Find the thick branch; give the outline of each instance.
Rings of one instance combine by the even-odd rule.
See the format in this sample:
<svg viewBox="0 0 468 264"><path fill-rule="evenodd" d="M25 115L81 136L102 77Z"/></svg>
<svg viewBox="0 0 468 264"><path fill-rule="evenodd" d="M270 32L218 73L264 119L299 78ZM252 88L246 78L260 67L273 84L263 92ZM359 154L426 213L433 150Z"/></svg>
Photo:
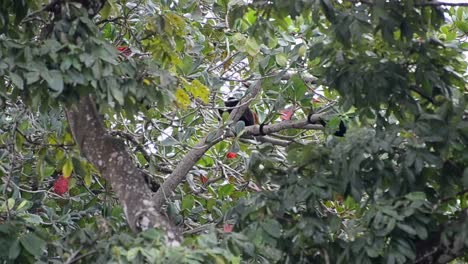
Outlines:
<svg viewBox="0 0 468 264"><path fill-rule="evenodd" d="M171 194L185 178L189 171L208 150L217 143L223 140L226 136L224 130L219 129L214 135L208 135L195 145L193 149L188 152L180 162L179 164L164 182L154 196L156 207L160 208L164 203L166 199L173 195ZM261 92L261 82L259 81L252 85L250 93L240 102L240 106L232 111L228 120L228 122L235 124L240 118L244 112L248 107L250 102Z"/></svg>
<svg viewBox="0 0 468 264"><path fill-rule="evenodd" d="M161 208L165 201L185 178L187 174L196 163L212 146L226 138L235 136L232 132L219 129L214 136L208 135L204 138L188 153L184 157L176 168L169 176L155 195L154 199L158 208ZM265 134L269 134L292 128L323 130L323 126L318 124L309 124L305 118L304 120L284 121L277 124L267 125L263 127L263 131ZM260 92L261 88L260 81L254 85L251 92L240 102L240 106L232 111L228 120L234 124L239 120L245 110L249 106L249 102ZM245 127L244 135L259 135L260 133L258 125ZM319 121L322 114L318 114L311 116L311 122ZM211 137L211 141L207 139Z"/></svg>
<svg viewBox="0 0 468 264"><path fill-rule="evenodd" d="M280 122L275 124L267 125L263 126L263 133L266 135L282 131L288 129L305 129L318 130L322 130L325 128L319 124L312 124L308 123L307 118L302 120L293 120L295 121L288 120ZM257 135L261 134L260 131L260 125L254 125L245 128L244 135ZM311 122L318 122L323 114L318 114L310 116Z"/></svg>
<svg viewBox="0 0 468 264"><path fill-rule="evenodd" d="M166 241L173 245L179 245L180 237L177 231L165 217L159 213L159 209L152 199L152 193L145 182L142 172L138 170L127 150L122 140L111 137L107 132L99 115L96 109L94 101L89 97L83 97L79 102L67 108L66 113L71 131L82 153L98 170L101 174L111 185L124 209L127 220L130 226L133 231L138 231L153 227L161 228L166 231Z"/></svg>

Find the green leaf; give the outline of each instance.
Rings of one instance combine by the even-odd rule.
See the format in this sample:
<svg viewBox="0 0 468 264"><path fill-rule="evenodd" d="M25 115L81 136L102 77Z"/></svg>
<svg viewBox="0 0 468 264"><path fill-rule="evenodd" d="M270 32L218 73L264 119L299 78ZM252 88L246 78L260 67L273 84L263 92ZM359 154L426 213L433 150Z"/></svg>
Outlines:
<svg viewBox="0 0 468 264"><path fill-rule="evenodd" d="M23 90L24 88L24 82L23 78L19 75L13 72L10 72L9 75L12 82L17 88Z"/></svg>
<svg viewBox="0 0 468 264"><path fill-rule="evenodd" d="M250 56L255 56L259 53L260 49L260 45L256 42L255 38L251 37L249 37L245 43L246 51Z"/></svg>
<svg viewBox="0 0 468 264"><path fill-rule="evenodd" d="M85 186L89 188L91 186L92 182L92 177L91 173L88 172L90 171L86 170L87 172L83 177L83 181L84 179Z"/></svg>
<svg viewBox="0 0 468 264"><path fill-rule="evenodd" d="M27 200L23 200L17 207L16 210L20 210L24 208L25 208L25 210L29 209L31 206L32 204L33 203Z"/></svg>
<svg viewBox="0 0 468 264"><path fill-rule="evenodd" d="M49 86L49 88L55 91L55 96L57 96L62 93L62 92L64 88L63 77L61 72L57 70L53 70L49 71L44 71L40 73L41 77L45 79Z"/></svg>
<svg viewBox="0 0 468 264"><path fill-rule="evenodd" d="M133 262L136 258L141 249L140 247L134 247L130 249L127 252L127 260L131 262Z"/></svg>
<svg viewBox="0 0 468 264"><path fill-rule="evenodd" d="M221 187L220 188L218 193L221 198L224 198L230 195L235 189L234 185L230 184L226 184Z"/></svg>
<svg viewBox="0 0 468 264"><path fill-rule="evenodd" d="M245 122L243 121L238 121L235 126L235 134L238 136L240 136L242 131L245 129Z"/></svg>
<svg viewBox="0 0 468 264"><path fill-rule="evenodd" d="M160 238L161 237L161 233L157 230L153 228L151 228L141 233L142 236L147 239L152 240L156 240Z"/></svg>
<svg viewBox="0 0 468 264"><path fill-rule="evenodd" d="M299 101L303 99L307 90L307 87L302 78L298 75L294 75L291 79L293 85L293 89L295 98L295 100Z"/></svg>
<svg viewBox="0 0 468 264"><path fill-rule="evenodd" d="M79 60L84 63L84 64L87 68L91 67L94 63L96 59L96 57L91 54L85 53L81 53L79 57ZM104 49L98 49L101 51Z"/></svg>
<svg viewBox="0 0 468 264"><path fill-rule="evenodd" d="M41 217L39 215L31 214L25 214L21 217L27 222L33 224L41 224L43 222Z"/></svg>
<svg viewBox="0 0 468 264"><path fill-rule="evenodd" d="M20 241L22 246L31 254L36 257L37 257L43 254L43 251L46 245L46 242L37 236L33 233L26 233L20 237Z"/></svg>
<svg viewBox="0 0 468 264"><path fill-rule="evenodd" d="M327 126L335 129L338 128L339 124L341 120L341 118L337 116L332 117L327 123Z"/></svg>
<svg viewBox="0 0 468 264"><path fill-rule="evenodd" d="M112 8L111 4L107 1L106 1L103 8L102 8L100 13L101 15L101 19L107 19L109 16L112 9Z"/></svg>
<svg viewBox="0 0 468 264"><path fill-rule="evenodd" d="M269 218L271 219L266 219L265 221L261 223L262 228L270 235L276 238L278 238L281 236L282 232L282 227L275 219Z"/></svg>
<svg viewBox="0 0 468 264"><path fill-rule="evenodd" d="M25 75L26 80L26 84L28 84L28 85L36 82L40 80L40 73L35 71L31 72L27 72Z"/></svg>
<svg viewBox="0 0 468 264"><path fill-rule="evenodd" d="M245 51L245 48L246 38L243 34L239 33L235 33L232 38L233 44L239 51Z"/></svg>
<svg viewBox="0 0 468 264"><path fill-rule="evenodd" d="M19 241L19 239L15 239L10 245L8 254L8 258L11 260L13 260L17 258L19 256L21 249Z"/></svg>
<svg viewBox="0 0 468 264"><path fill-rule="evenodd" d="M64 72L68 70L71 66L73 62L71 58L72 57L67 56L65 57L64 57L60 65L60 68L62 72Z"/></svg>
<svg viewBox="0 0 468 264"><path fill-rule="evenodd" d="M428 235L428 233L426 227L425 227L421 225L416 225L415 228L416 231L418 236L421 240L423 240L427 239Z"/></svg>
<svg viewBox="0 0 468 264"><path fill-rule="evenodd" d="M426 198L426 194L423 192L411 192L413 193L409 193L404 197L412 201L424 201Z"/></svg>
<svg viewBox="0 0 468 264"><path fill-rule="evenodd" d="M194 197L191 195L186 195L182 200L182 210L191 210L193 208L195 201Z"/></svg>
<svg viewBox="0 0 468 264"><path fill-rule="evenodd" d="M0 212L6 212L7 210L7 205L10 210L14 207L15 203L15 199L13 198L9 198L7 201L7 203L2 202L0 208Z"/></svg>
<svg viewBox="0 0 468 264"><path fill-rule="evenodd" d="M460 30L464 33L466 34L468 31L468 23L463 21L456 21L455 24L459 30Z"/></svg>
<svg viewBox="0 0 468 264"><path fill-rule="evenodd" d="M416 235L417 233L415 229L408 225L401 223L397 223L397 227L399 228L405 232L411 235Z"/></svg>
<svg viewBox="0 0 468 264"><path fill-rule="evenodd" d="M280 66L283 67L287 65L288 59L287 55L283 53L280 53L275 56L276 63Z"/></svg>
<svg viewBox="0 0 468 264"><path fill-rule="evenodd" d="M111 89L112 96L115 98L120 105L124 105L124 95L122 91L121 91L119 86L113 86L109 89Z"/></svg>

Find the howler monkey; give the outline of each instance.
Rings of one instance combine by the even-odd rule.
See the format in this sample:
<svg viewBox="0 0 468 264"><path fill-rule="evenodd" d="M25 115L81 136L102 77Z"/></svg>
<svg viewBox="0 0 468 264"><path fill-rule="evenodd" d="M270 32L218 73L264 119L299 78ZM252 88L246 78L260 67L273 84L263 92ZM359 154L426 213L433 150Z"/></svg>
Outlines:
<svg viewBox="0 0 468 264"><path fill-rule="evenodd" d="M344 137L345 133L346 133L347 129L343 121L341 119L339 125L337 132L336 130L334 134L334 135L338 137ZM326 127L327 122L321 119L319 121L322 126Z"/></svg>
<svg viewBox="0 0 468 264"><path fill-rule="evenodd" d="M243 114L239 120L240 121L244 121L245 125L245 126L249 126L254 125L259 123L257 114L248 108L246 108ZM239 100L232 97L231 96L228 100L224 102L225 107L233 108L234 107L239 104ZM220 115L222 115L224 111L225 112L231 113L233 109L229 109L225 111L220 109L219 111Z"/></svg>
<svg viewBox="0 0 468 264"><path fill-rule="evenodd" d="M341 119L339 125L337 132L336 130L334 133L334 135L338 137L344 137L345 134L347 130L347 128L343 121ZM310 113L307 117L307 121L311 124L316 124L317 122L321 124L322 126L326 127L327 123L327 121L326 121L321 118L316 122L311 122L311 120L310 119L313 113Z"/></svg>

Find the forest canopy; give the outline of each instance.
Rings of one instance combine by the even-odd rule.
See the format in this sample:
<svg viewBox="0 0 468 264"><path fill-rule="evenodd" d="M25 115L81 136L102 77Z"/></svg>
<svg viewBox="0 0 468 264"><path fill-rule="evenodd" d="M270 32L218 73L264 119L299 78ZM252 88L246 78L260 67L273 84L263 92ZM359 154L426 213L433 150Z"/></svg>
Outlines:
<svg viewBox="0 0 468 264"><path fill-rule="evenodd" d="M468 261L468 108L467 67L468 3L418 0L312 0L245 1L241 0L49 0L2 0L0 6L0 263L11 263L439 263L463 263Z"/></svg>

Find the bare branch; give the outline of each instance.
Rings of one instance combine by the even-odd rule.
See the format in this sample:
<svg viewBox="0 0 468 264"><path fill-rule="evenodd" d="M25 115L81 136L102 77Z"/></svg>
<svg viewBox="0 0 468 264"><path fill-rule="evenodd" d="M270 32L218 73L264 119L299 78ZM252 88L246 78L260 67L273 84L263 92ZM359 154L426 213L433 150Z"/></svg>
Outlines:
<svg viewBox="0 0 468 264"><path fill-rule="evenodd" d="M270 134L289 129L303 129L318 130L322 130L325 128L319 124L312 124L308 123L307 118L302 120L286 120L279 123L268 125L263 126L263 133L267 135ZM261 134L259 125L254 125L245 128L245 135L257 135ZM324 114L315 114L311 116L311 122L318 122Z"/></svg>
<svg viewBox="0 0 468 264"><path fill-rule="evenodd" d="M255 140L262 143L269 143L273 145L281 146L286 147L290 144L294 142L295 141L289 140L290 141L286 140L276 139L271 137L261 136L257 136L259 137L255 137ZM255 142L252 142L253 137L242 137L241 140L242 142L250 144L255 144Z"/></svg>

